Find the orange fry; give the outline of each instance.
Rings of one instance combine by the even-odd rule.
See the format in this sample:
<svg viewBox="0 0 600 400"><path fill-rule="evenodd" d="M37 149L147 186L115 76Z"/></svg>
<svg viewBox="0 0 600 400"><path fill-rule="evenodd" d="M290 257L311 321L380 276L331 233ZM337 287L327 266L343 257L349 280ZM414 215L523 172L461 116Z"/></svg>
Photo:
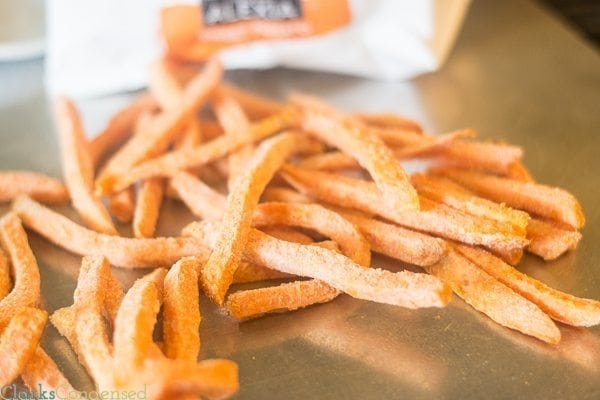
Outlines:
<svg viewBox="0 0 600 400"><path fill-rule="evenodd" d="M89 145L85 137L82 124L74 104L68 99L62 98L57 100L55 112L57 127L61 146L61 159L64 178L70 194L73 206L77 211L85 224L98 232L115 235L117 234L110 215L100 200L93 196L93 184L94 168L89 150Z"/></svg>
<svg viewBox="0 0 600 400"><path fill-rule="evenodd" d="M415 174L411 176L411 181L419 193L433 200L447 205L454 208L476 216L492 219L502 223L506 223L513 227L518 234L523 235L526 231L530 217L527 213L478 197L461 186L449 179L437 176L429 176L422 174Z"/></svg>
<svg viewBox="0 0 600 400"><path fill-rule="evenodd" d="M387 204L381 202L380 195L375 185L371 182L349 177L316 171L307 171L287 165L283 169L283 177L293 186L305 194L322 201L332 204L360 210L367 213L379 215L405 227L470 244L487 246L500 254L510 254L509 261L514 262L519 257L523 247L527 244L527 240L523 237L514 233L511 228L492 220L478 218L427 199L421 198L422 211L409 211L390 208Z"/></svg>
<svg viewBox="0 0 600 400"><path fill-rule="evenodd" d="M182 84L177 78L167 60L161 59L151 64L149 72L149 89L153 96L156 98L162 109L176 108L180 102L184 92Z"/></svg>
<svg viewBox="0 0 600 400"><path fill-rule="evenodd" d="M138 192L137 201L135 207L133 222L133 229L135 238L150 238L154 236L161 206L163 200L164 188L164 183L162 179L158 178L152 178L142 182Z"/></svg>
<svg viewBox="0 0 600 400"><path fill-rule="evenodd" d="M176 139L173 145L174 150L186 149L190 149L198 146L202 143L203 139L203 133L201 129L199 121L196 119L192 119L186 128Z"/></svg>
<svg viewBox="0 0 600 400"><path fill-rule="evenodd" d="M233 99L218 91L213 100L213 108L219 122L228 136L235 138L243 138L250 135L250 122L239 104ZM236 179L244 170L245 165L252 155L253 149L253 144L247 144L229 155L228 164L228 187L230 191L233 187Z"/></svg>
<svg viewBox="0 0 600 400"><path fill-rule="evenodd" d="M42 398L42 391L51 392L55 392L57 396L62 396L64 399L68 394L77 392L64 376L55 363L44 351L39 345L33 355L29 360L22 371L21 377L26 386L36 394L38 398Z"/></svg>
<svg viewBox="0 0 600 400"><path fill-rule="evenodd" d="M277 225L290 225L314 230L332 239L339 244L342 253L358 264L366 267L370 266L371 256L369 244L353 224L337 213L317 204L308 204L286 203L269 202L260 204L253 215L252 221L254 226Z"/></svg>
<svg viewBox="0 0 600 400"><path fill-rule="evenodd" d="M559 291L549 287L541 282L526 275L484 250L465 246L457 245L458 251L489 274L524 297L537 305L552 318L569 325L578 326L592 326L600 324L600 302L595 300L579 298Z"/></svg>
<svg viewBox="0 0 600 400"><path fill-rule="evenodd" d="M335 212L316 204L268 203L259 204L253 216L253 224L257 226L268 225L275 225L296 226L314 230L333 239L333 244L339 244L342 253L358 264L366 267L370 266L371 256L369 245L354 225ZM256 316L286 308L291 310L331 300L341 293L337 290L322 282L313 280L293 283L264 291L251 291L255 294L246 295L258 301L247 309L238 301L234 316L241 319ZM264 293L271 294L280 300L272 302L258 300ZM238 292L238 296L247 296L242 292Z"/></svg>
<svg viewBox="0 0 600 400"><path fill-rule="evenodd" d="M138 180L158 176L172 176L181 170L197 167L218 159L250 142L261 140L293 125L297 119L297 115L293 110L289 110L252 124L251 135L243 138L232 138L228 136L220 136L193 149L184 149L170 152L164 155L142 163L128 171L119 174L102 177L97 181L97 188L104 194L113 193L131 185Z"/></svg>
<svg viewBox="0 0 600 400"><path fill-rule="evenodd" d="M564 229L558 226L554 223L532 218L527 226L527 237L530 241L527 247L527 251L541 257L545 260L553 260L570 250L575 250L582 237L580 232L568 229Z"/></svg>
<svg viewBox="0 0 600 400"><path fill-rule="evenodd" d="M460 138L476 136L476 132L472 129L463 129L433 136L422 135L418 134L383 130L373 130L374 133L381 137L384 142L393 147L395 155L399 160L416 158L437 151L442 151L460 141Z"/></svg>
<svg viewBox="0 0 600 400"><path fill-rule="evenodd" d="M475 133L469 129L459 130L446 134L434 136L425 136L421 134L410 132L400 132L378 129L371 129L372 133L378 136L388 145L393 147L394 156L399 160L408 160L421 158L430 152L439 148L449 145L461 137L467 136L471 136ZM305 168L327 170L354 169L360 167L359 163L352 157L342 152L334 151L322 154L317 154L306 158L299 162L298 165Z"/></svg>
<svg viewBox="0 0 600 400"><path fill-rule="evenodd" d="M143 384L137 385L137 387L143 387L149 381L148 391L151 399L155 393L155 398L175 398L180 399L187 395L199 395L203 398L212 399L226 399L235 394L239 387L237 365L230 360L218 359L211 359L195 363L179 360L168 360L156 362L150 371L145 371Z"/></svg>
<svg viewBox="0 0 600 400"><path fill-rule="evenodd" d="M366 216L357 212L339 211L343 217L355 225L367 240L374 251L399 260L412 264L422 266L431 265L439 261L446 254L446 247L443 240L436 238L392 224L386 223Z"/></svg>
<svg viewBox="0 0 600 400"><path fill-rule="evenodd" d="M12 287L12 283L10 275L10 263L8 258L0 246L0 301L11 291Z"/></svg>
<svg viewBox="0 0 600 400"><path fill-rule="evenodd" d="M0 203L9 202L20 195L25 194L41 202L49 204L62 204L69 202L69 193L66 187L60 181L45 175L32 172L22 171L0 171Z"/></svg>
<svg viewBox="0 0 600 400"><path fill-rule="evenodd" d="M280 279L293 278L293 275L285 273L259 265L243 261L238 264L233 280L233 284L256 282L263 281Z"/></svg>
<svg viewBox="0 0 600 400"><path fill-rule="evenodd" d="M171 267L164 280L163 327L164 349L165 355L170 358L186 360L196 362L200 349L200 342L199 329L201 321L199 302L198 273L201 267L200 261L192 256L180 260Z"/></svg>
<svg viewBox="0 0 600 400"><path fill-rule="evenodd" d="M506 177L515 180L525 182L534 182L533 176L527 168L520 162L514 162L509 168L506 174Z"/></svg>
<svg viewBox="0 0 600 400"><path fill-rule="evenodd" d="M291 227L285 226L281 226L273 225L269 226L267 225L261 228L264 233L282 240L304 244L313 244L314 240L306 234L300 232ZM257 205L257 210L262 209L262 204ZM257 224L254 220L252 224ZM260 214L260 211L257 212Z"/></svg>
<svg viewBox="0 0 600 400"><path fill-rule="evenodd" d="M5 326L17 311L22 307L36 306L39 302L40 298L40 276L38 266L35 258L29 246L27 235L18 217L14 213L9 213L0 220L0 243L9 256L13 272L14 286L11 292L0 300L0 329Z"/></svg>
<svg viewBox="0 0 600 400"><path fill-rule="evenodd" d="M334 171L348 169L356 169L361 167L355 159L339 151L330 151L330 152L312 155L303 159L296 164L300 168L330 171Z"/></svg>
<svg viewBox="0 0 600 400"><path fill-rule="evenodd" d="M523 155L523 151L520 147L504 143L499 143L488 141L479 142L477 141L465 141L459 140L453 142L447 146L440 147L422 155L434 160L438 166L443 167L467 168L485 171L502 175L507 174L515 163L520 162Z"/></svg>
<svg viewBox="0 0 600 400"><path fill-rule="evenodd" d="M162 109L167 109L177 107L180 103L184 93L183 87L175 73L172 63L164 59L161 59L151 65L150 69L149 88L160 104ZM201 132L199 123L197 118L191 118L187 126L174 141L174 148L178 149L197 146L201 141Z"/></svg>
<svg viewBox="0 0 600 400"><path fill-rule="evenodd" d="M193 214L204 219L217 219L222 216L224 206L227 200L226 196L219 193L191 174L182 171L176 174L171 180L171 184L178 194L180 198L188 207Z"/></svg>
<svg viewBox="0 0 600 400"><path fill-rule="evenodd" d="M129 187L121 191L110 197L108 206L111 214L119 221L122 223L128 223L132 221L134 213L135 205L135 196L133 187Z"/></svg>
<svg viewBox="0 0 600 400"><path fill-rule="evenodd" d="M265 313L283 311L290 311L309 306L318 303L329 302L339 295L338 290L321 281L315 280L309 280L307 281L298 281L284 284L277 286L236 292L227 297L226 307L231 315L235 318L241 320L259 317Z"/></svg>
<svg viewBox="0 0 600 400"><path fill-rule="evenodd" d="M105 235L88 230L59 214L26 197L19 197L12 206L14 210L28 227L46 238L53 243L73 253L83 255L101 255L107 257L111 264L118 267L131 268L151 268L172 263L185 256L197 256L203 259L208 258L208 249L196 240L190 238L176 237L145 239L136 239Z"/></svg>
<svg viewBox="0 0 600 400"><path fill-rule="evenodd" d="M132 102L114 116L109 122L105 129L92 139L89 146L90 155L93 165L97 166L102 159L111 151L115 149L127 140L133 132L136 122L141 115L145 113L153 113L157 108L157 103L153 96L148 93L143 93L134 98Z"/></svg>
<svg viewBox="0 0 600 400"><path fill-rule="evenodd" d="M302 203L311 203L314 201L309 197L296 191L296 190L285 187L267 187L263 193L262 200L266 202L268 201L277 202Z"/></svg>
<svg viewBox="0 0 600 400"><path fill-rule="evenodd" d="M114 350L113 355L115 365L120 366L114 372L116 381L124 381L131 378L136 371L142 368L144 361L148 358L153 342L152 334L162 299L163 283L166 272L162 267L137 280L125 295L117 314L113 338Z"/></svg>
<svg viewBox="0 0 600 400"><path fill-rule="evenodd" d="M555 344L560 341L560 331L549 317L537 306L491 276L451 248L446 256L435 265L424 267L428 272L446 282L458 296L477 310L485 314L499 324L537 338L548 343Z"/></svg>
<svg viewBox="0 0 600 400"><path fill-rule="evenodd" d="M395 114L387 113L355 113L353 117L368 125L379 128L388 128L402 130L422 134L423 131L421 125L415 121Z"/></svg>
<svg viewBox="0 0 600 400"><path fill-rule="evenodd" d="M477 172L451 169L435 171L456 181L462 185L485 197L497 202L505 203L510 206L519 209L553 220L564 223L576 229L583 227L585 220L580 204L574 196L565 190L532 182L523 182Z"/></svg>
<svg viewBox="0 0 600 400"><path fill-rule="evenodd" d="M411 308L428 307L441 307L447 304L451 296L449 289L436 278L426 274L418 274L406 271L395 273L385 270L362 267L343 255L317 246L298 244L277 239L252 228L244 252L245 259L250 262L266 266L283 272L320 280L339 290L357 298ZM214 246L218 237L218 222L193 223L184 229L184 233L194 236L207 245Z"/></svg>
<svg viewBox="0 0 600 400"><path fill-rule="evenodd" d="M0 386L4 386L10 384L21 374L30 358L34 355L47 320L47 313L39 309L28 307L18 309L0 336Z"/></svg>
<svg viewBox="0 0 600 400"><path fill-rule="evenodd" d="M222 83L219 88L219 91L224 95L233 98L242 108L247 116L252 120L264 118L282 111L283 107L281 104L269 99L260 96L229 83Z"/></svg>
<svg viewBox="0 0 600 400"><path fill-rule="evenodd" d="M110 387L112 380L112 350L103 316L105 298L107 291L108 278L111 274L110 267L106 258L99 256L87 256L83 257L77 285L74 295L73 313L64 313L68 317L72 315L73 320L68 322L66 334L67 340L72 335L72 344L80 359L100 388Z"/></svg>
<svg viewBox="0 0 600 400"><path fill-rule="evenodd" d="M222 224L219 230L219 238L201 274L201 282L205 292L216 304L222 304L228 288L232 281L237 265L241 258L243 250L251 224L251 216L265 187L283 163L301 144L302 136L289 133L285 133L267 140L261 144L248 162L246 171L237 179L235 187L228 197L228 203L223 215Z"/></svg>
<svg viewBox="0 0 600 400"><path fill-rule="evenodd" d="M415 190L410 184L408 177L394 157L393 153L383 142L380 138L362 127L349 118L344 119L336 113L324 113L320 107L314 107L310 98L305 101L306 96L296 95L291 100L304 108L303 128L322 140L329 145L336 147L357 160L360 165L368 171L382 193L385 201L389 207L401 210L419 210L419 200Z"/></svg>
<svg viewBox="0 0 600 400"><path fill-rule="evenodd" d="M217 61L210 61L204 68L186 87L177 107L170 108L160 113L149 123L144 125L144 129L127 142L108 162L95 185L99 186L103 179L126 172L129 168L166 149L178 133L185 127L189 120L193 118L195 113L202 105L221 79L222 68ZM118 189L124 189L127 185Z"/></svg>

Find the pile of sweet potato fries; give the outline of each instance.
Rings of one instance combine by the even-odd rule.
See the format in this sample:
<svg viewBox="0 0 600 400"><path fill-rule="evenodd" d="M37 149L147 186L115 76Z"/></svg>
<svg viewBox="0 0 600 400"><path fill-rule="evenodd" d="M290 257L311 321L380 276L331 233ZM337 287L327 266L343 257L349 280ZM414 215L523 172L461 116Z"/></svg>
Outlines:
<svg viewBox="0 0 600 400"><path fill-rule="evenodd" d="M0 220L0 386L21 378L33 391L66 389L71 386L39 344L48 313L40 308L40 273L22 225L60 247L83 257L73 305L54 311L49 320L69 342L101 392L147 389L149 398L226 398L238 389L237 365L229 360L199 360L200 292L239 321L330 301L344 293L352 297L409 308L444 307L454 294L499 324L555 345L562 337L555 321L579 327L600 324L600 301L578 298L551 288L515 269L525 250L550 261L577 247L585 219L577 199L565 190L535 182L521 162L523 150L510 144L476 140L474 130L466 129L439 135L426 135L415 121L390 114L345 113L314 97L295 92L285 104L269 100L222 81L223 70L217 61L209 61L200 69L161 59L150 68L150 87L110 120L105 129L89 141L74 103L65 97L56 101L55 117L61 150L64 183L43 175L24 171L0 171L0 202L12 202L12 210ZM154 237L164 197L180 200L197 218L176 237ZM153 268L125 293L109 268ZM372 251L424 269L421 274L400 268L394 271L370 266ZM71 202L81 222L75 222L45 206ZM401 166L404 160L425 160L428 169L409 176ZM233 283L263 282L262 288L231 291ZM115 220L133 227L134 237L120 236ZM153 341L159 310L163 310L161 343Z"/></svg>

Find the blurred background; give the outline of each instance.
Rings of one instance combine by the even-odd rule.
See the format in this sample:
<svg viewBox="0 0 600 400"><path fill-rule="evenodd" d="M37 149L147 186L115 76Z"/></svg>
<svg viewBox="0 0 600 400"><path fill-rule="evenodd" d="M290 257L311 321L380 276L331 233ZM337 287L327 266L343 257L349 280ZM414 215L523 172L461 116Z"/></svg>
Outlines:
<svg viewBox="0 0 600 400"><path fill-rule="evenodd" d="M0 62L14 62L43 56L45 51L48 47L45 41L46 22L54 19L46 15L45 8L49 11L74 4L66 1L55 2L52 7L43 0L0 0ZM530 0L541 4L560 18L564 23L569 25L598 48L600 44L600 1L596 0ZM156 7L165 3L159 0L152 0L147 3L149 8ZM119 4L119 9L124 13L131 13L132 7ZM115 21L119 20L118 12L115 12ZM94 21L81 21L82 25ZM74 6L74 13L78 12ZM139 2L131 2L136 3L139 8ZM432 4L437 3L432 0Z"/></svg>

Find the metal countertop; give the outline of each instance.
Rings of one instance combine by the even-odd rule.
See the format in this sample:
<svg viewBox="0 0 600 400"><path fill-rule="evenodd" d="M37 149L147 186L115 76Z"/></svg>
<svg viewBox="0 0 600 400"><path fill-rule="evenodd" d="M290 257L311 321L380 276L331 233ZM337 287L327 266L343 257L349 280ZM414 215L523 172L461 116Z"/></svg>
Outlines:
<svg viewBox="0 0 600 400"><path fill-rule="evenodd" d="M573 192L581 201L588 219L579 249L550 264L528 255L518 268L551 286L579 296L600 299L600 178L600 56L594 49L534 2L519 0L505 1L475 0L453 52L442 70L404 83L376 82L341 76L279 69L267 72L241 71L227 74L235 83L280 98L293 89L313 92L348 110L395 111L418 119L429 132L438 133L464 127L474 127L482 137L505 140L525 147L525 162L540 182L561 186ZM600 328L580 329L561 327L563 342L554 348L493 323L456 297L446 309L409 310L356 300L343 295L331 303L239 324L224 316L203 297L202 357L229 357L239 363L241 382L240 399L341 399L468 399L493 398L600 399ZM60 177L58 151L42 85L42 61L0 65L0 169L30 168ZM40 264L44 302L49 312L71 303L80 259L56 248L33 234L30 241ZM49 326L42 343L77 388L91 390L91 383L65 341ZM84 102L82 106L89 131L94 133L127 96L120 96ZM192 216L179 205L168 201L159 225L160 234L174 234ZM127 286L141 274L115 269L116 276Z"/></svg>

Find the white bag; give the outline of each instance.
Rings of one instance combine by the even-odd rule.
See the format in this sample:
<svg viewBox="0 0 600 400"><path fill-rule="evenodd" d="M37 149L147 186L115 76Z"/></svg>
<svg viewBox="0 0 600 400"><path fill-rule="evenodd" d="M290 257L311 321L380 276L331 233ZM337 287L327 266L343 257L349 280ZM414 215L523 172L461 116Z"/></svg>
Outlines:
<svg viewBox="0 0 600 400"><path fill-rule="evenodd" d="M250 41L221 49L218 54L227 69L286 67L342 73L378 79L405 79L438 69L446 58L462 23L470 0L340 0L348 3L349 19L346 23L333 27L325 33L300 35L300 37ZM48 3L48 46L46 80L49 91L74 96L92 96L141 88L147 84L147 77L144 73L149 63L164 53L165 49L160 33L160 11L166 5L173 5L174 1L156 0L53 0ZM204 23L221 28L229 23L238 28L253 15L268 15L266 6L288 2L299 6L299 10L292 10L285 22L292 21L294 12L307 14L316 10L305 7L327 7L327 0L204 0L203 7L210 3L229 8L229 14L218 10L201 13L202 7L198 3L185 0L176 2L195 6Z"/></svg>

